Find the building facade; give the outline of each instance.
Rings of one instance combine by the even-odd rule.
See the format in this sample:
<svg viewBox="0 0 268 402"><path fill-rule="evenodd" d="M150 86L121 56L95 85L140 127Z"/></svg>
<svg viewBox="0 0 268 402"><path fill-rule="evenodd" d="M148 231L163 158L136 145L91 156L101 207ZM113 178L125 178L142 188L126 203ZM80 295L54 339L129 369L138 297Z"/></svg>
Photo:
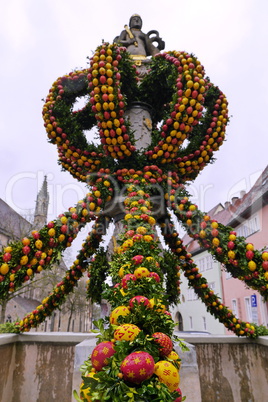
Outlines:
<svg viewBox="0 0 268 402"><path fill-rule="evenodd" d="M21 319L28 313L35 309L41 302L51 291L58 281L60 281L65 274L67 267L63 259L58 266L54 267L50 270L47 270L36 275L33 281L28 281L17 291L11 294L8 302L0 301L0 311L4 317L3 322L13 322ZM38 327L38 331L88 332L92 326L92 320L99 318L99 311L97 307L90 304L86 298L86 278L82 278L79 282L77 292L69 296L61 309L54 312L52 316L47 318L47 320ZM0 249L6 246L12 241L19 240L26 236L31 235L31 230L40 230L47 222L47 217L49 200L49 196L46 175L37 196L33 220L32 224L15 211L0 198Z"/></svg>
<svg viewBox="0 0 268 402"><path fill-rule="evenodd" d="M192 255L194 260L200 271L207 279L209 286L218 296L226 306L230 308L239 319L246 321L253 322L259 325L268 326L268 303L264 301L260 294L252 289L246 287L244 282L232 277L232 275L225 271L223 266L212 257L209 252L201 248L197 242L186 235L183 238L184 244L188 246L188 250ZM238 236L243 236L246 240L246 242L254 244L256 249L268 248L268 165L257 181L248 193L241 192L240 197L233 197L232 201L217 205L208 214L210 217L225 225L231 226L236 231ZM188 287L188 281L182 274L181 295L181 303L173 309L173 317L178 324L177 329L185 331L206 331L212 334L232 334L232 332L227 331L225 327L206 311L206 307L197 297L193 289Z"/></svg>
<svg viewBox="0 0 268 402"><path fill-rule="evenodd" d="M239 205L234 214L232 214L229 225L232 226L239 236L245 237L247 242L253 244L256 249L268 249L268 165L258 179L250 191L244 195L243 200ZM263 325L268 327L268 303L264 301L262 296L257 292L246 287L244 283L232 277L229 273L223 272L222 281L225 304L231 307L233 311L241 320L253 322L259 325Z"/></svg>

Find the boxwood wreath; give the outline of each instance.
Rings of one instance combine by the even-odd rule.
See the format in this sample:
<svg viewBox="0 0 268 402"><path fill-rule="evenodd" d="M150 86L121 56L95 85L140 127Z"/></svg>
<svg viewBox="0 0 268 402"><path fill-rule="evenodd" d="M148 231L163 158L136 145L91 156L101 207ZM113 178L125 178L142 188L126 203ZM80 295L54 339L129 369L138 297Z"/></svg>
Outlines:
<svg viewBox="0 0 268 402"><path fill-rule="evenodd" d="M209 312L238 336L254 338L263 333L263 328L252 323L240 321L209 287L175 229L175 222L180 220L188 233L235 277L245 282L247 286L260 292L264 299L268 300L268 251L256 250L253 245L227 227L212 219L191 202L185 186L209 163L213 162L213 155L223 143L228 122L228 104L225 95L205 75L204 68L195 55L177 51L165 52L152 57L147 75L141 80L132 59L126 49L115 44L104 43L96 49L87 69L77 70L57 79L51 87L43 108L43 118L49 141L57 146L60 165L76 179L87 183L90 192L82 200L38 231L34 230L30 236L9 244L0 254L0 298L4 299L24 283L59 261L64 250L71 245L78 232L90 222L91 228L75 260L62 279L34 311L30 312L19 322L13 323L13 332L24 332L36 327L60 307L86 271L89 278L87 293L91 301L100 302L103 297L111 304L111 315L95 324L99 327L98 344L82 368L83 382L76 400L85 401L179 401L183 400L179 386L180 358L174 350L175 340L173 336L174 323L168 307L179 302L181 273L185 275L198 296L206 305ZM124 112L136 101L146 103L152 111L152 132L150 145L144 150L136 151L134 135ZM112 218L106 212L111 203L122 203L123 229L111 259L107 261L107 250L103 249L102 239ZM85 131L97 127L100 144L88 142ZM166 212L159 218L154 213L159 195ZM74 110L75 101L82 97L86 98L86 105L80 110ZM158 225L167 248L162 250L156 234ZM112 281L112 286L104 282L109 276Z"/></svg>

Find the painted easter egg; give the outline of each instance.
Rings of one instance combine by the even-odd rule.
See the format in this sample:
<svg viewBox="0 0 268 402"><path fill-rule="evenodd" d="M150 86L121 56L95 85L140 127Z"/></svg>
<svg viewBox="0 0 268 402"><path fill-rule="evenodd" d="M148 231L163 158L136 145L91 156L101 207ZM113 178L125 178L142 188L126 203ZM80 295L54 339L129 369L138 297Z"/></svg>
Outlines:
<svg viewBox="0 0 268 402"><path fill-rule="evenodd" d="M121 281L121 284L124 289L126 289L128 285L127 286L128 281L136 281L137 278L136 277L134 274L128 274L124 275L124 276Z"/></svg>
<svg viewBox="0 0 268 402"><path fill-rule="evenodd" d="M181 362L181 360L179 356L176 352L172 350L168 356L166 357L169 359L175 361L173 362L177 362L175 363L180 366Z"/></svg>
<svg viewBox="0 0 268 402"><path fill-rule="evenodd" d="M93 350L91 356L91 360L93 368L94 368L98 371L100 371L104 366L108 365L108 358L112 356L115 352L114 345L112 342L106 341L108 342L102 342L97 345Z"/></svg>
<svg viewBox="0 0 268 402"><path fill-rule="evenodd" d="M110 323L116 325L118 325L118 321L119 316L125 316L131 313L128 307L126 306L119 306L113 310L110 315Z"/></svg>
<svg viewBox="0 0 268 402"><path fill-rule="evenodd" d="M165 360L161 360L163 361L159 361L155 364L155 368L154 373L157 375L160 382L165 384L171 392L173 392L178 388L180 379L179 373L178 371L172 363Z"/></svg>
<svg viewBox="0 0 268 402"><path fill-rule="evenodd" d="M144 277L148 277L150 273L150 271L145 267L137 267L139 268L135 269L134 274L136 277L137 278L139 279Z"/></svg>
<svg viewBox="0 0 268 402"><path fill-rule="evenodd" d="M162 356L168 356L171 352L173 348L173 344L171 338L165 334L161 332L157 332L152 335L152 336L159 345L160 346L159 350L159 354Z"/></svg>
<svg viewBox="0 0 268 402"><path fill-rule="evenodd" d="M178 392L179 396L176 398L174 402L182 402L182 395L181 390L182 389L178 388L177 387L176 392Z"/></svg>
<svg viewBox="0 0 268 402"><path fill-rule="evenodd" d="M149 299L144 296L134 296L134 297L130 299L129 304L129 305L132 310L135 306L142 304L145 306L149 306L150 304L150 303Z"/></svg>
<svg viewBox="0 0 268 402"><path fill-rule="evenodd" d="M121 341L119 340L133 341L139 333L141 331L139 327L133 324L124 324L119 326L118 327L114 333L114 339L117 340Z"/></svg>
<svg viewBox="0 0 268 402"><path fill-rule="evenodd" d="M151 277L155 279L155 281L159 283L160 281L160 276L155 272L150 272L149 277Z"/></svg>
<svg viewBox="0 0 268 402"><path fill-rule="evenodd" d="M162 302L162 300L156 300L155 298L151 298L153 299L150 299L150 304L151 308L154 308L156 305L156 311L159 312L164 313L166 311L166 307Z"/></svg>
<svg viewBox="0 0 268 402"><path fill-rule="evenodd" d="M137 351L128 355L123 361L120 367L121 373L122 371L124 380L135 384L139 384L143 381L149 379L153 374L155 365L153 357L149 353L141 351Z"/></svg>
<svg viewBox="0 0 268 402"><path fill-rule="evenodd" d="M84 398L82 399L85 400L89 402L93 401L92 400L89 394L90 390L90 387L85 388L84 385L84 381L83 381L80 386L80 398ZM92 372L88 374L87 373L86 377L90 377L94 378L95 373Z"/></svg>

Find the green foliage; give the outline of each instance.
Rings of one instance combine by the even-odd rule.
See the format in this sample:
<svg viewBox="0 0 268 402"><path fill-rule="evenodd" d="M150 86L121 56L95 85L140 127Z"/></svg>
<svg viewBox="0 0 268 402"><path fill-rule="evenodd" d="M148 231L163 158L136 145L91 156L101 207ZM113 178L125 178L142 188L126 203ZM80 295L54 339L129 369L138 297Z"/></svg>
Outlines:
<svg viewBox="0 0 268 402"><path fill-rule="evenodd" d="M148 74L144 77L140 86L140 100L148 104L152 107L153 115L153 124L155 125L159 122L164 118L164 114L169 112L168 106L172 99L174 93L176 93L176 86L177 70L174 64L170 63L166 59L162 58L153 58L150 65L150 74Z"/></svg>
<svg viewBox="0 0 268 402"><path fill-rule="evenodd" d="M19 328L17 324L18 323L12 322L13 323L8 322L7 323L1 324L0 325L0 333L19 333Z"/></svg>
<svg viewBox="0 0 268 402"><path fill-rule="evenodd" d="M89 270L90 274L90 280L87 291L87 297L91 299L92 302L101 303L102 295L102 290L103 286L108 274L109 265L107 260L106 251L103 247L100 247L92 260L90 264Z"/></svg>
<svg viewBox="0 0 268 402"><path fill-rule="evenodd" d="M268 336L268 328L262 325L254 325L255 329L256 337L259 336Z"/></svg>
<svg viewBox="0 0 268 402"><path fill-rule="evenodd" d="M177 257L172 253L168 251L165 251L163 260L161 263L161 267L163 271L166 275L166 288L167 300L169 304L177 304L179 301L179 295L177 282L179 278L178 279L177 272L177 266L179 265L179 261Z"/></svg>
<svg viewBox="0 0 268 402"><path fill-rule="evenodd" d="M135 324L140 328L147 334L151 334L155 332L163 332L169 336L173 336L172 335L175 325L171 317L168 315L162 312L162 310L157 304L152 308L147 307L142 304L138 304L136 303L132 309L132 314L125 316L121 316L118 318L118 322Z"/></svg>

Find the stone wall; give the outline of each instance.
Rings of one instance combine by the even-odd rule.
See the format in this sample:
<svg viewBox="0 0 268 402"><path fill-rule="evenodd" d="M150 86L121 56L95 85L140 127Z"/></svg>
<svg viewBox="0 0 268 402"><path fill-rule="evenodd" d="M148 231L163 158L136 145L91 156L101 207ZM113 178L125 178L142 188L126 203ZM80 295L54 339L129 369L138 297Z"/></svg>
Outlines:
<svg viewBox="0 0 268 402"><path fill-rule="evenodd" d="M192 345L189 355L182 356L181 385L183 392L187 396L187 402L263 402L267 400L268 390L268 337L262 337L255 341L248 340L231 336L193 336L180 333L179 337ZM77 350L82 349L79 345L82 341L89 340L93 347L95 334L58 333L30 333L21 335L0 335L0 402L51 402L56 401L71 402L74 375L77 368ZM87 357L89 351L85 349L83 359ZM77 376L76 382L79 383L79 376Z"/></svg>
<svg viewBox="0 0 268 402"><path fill-rule="evenodd" d="M268 347L256 344L219 344L202 344L196 345L197 358L198 362L202 399L202 401L220 402L224 401L233 402L259 402L268 400Z"/></svg>
<svg viewBox="0 0 268 402"><path fill-rule="evenodd" d="M75 346L85 338L85 334L75 334L65 333L44 335L40 333L38 334L29 334L8 336L0 336L0 355L1 359L0 370L0 402L51 402L55 401L70 402L72 398L72 381L74 362L74 354Z"/></svg>

